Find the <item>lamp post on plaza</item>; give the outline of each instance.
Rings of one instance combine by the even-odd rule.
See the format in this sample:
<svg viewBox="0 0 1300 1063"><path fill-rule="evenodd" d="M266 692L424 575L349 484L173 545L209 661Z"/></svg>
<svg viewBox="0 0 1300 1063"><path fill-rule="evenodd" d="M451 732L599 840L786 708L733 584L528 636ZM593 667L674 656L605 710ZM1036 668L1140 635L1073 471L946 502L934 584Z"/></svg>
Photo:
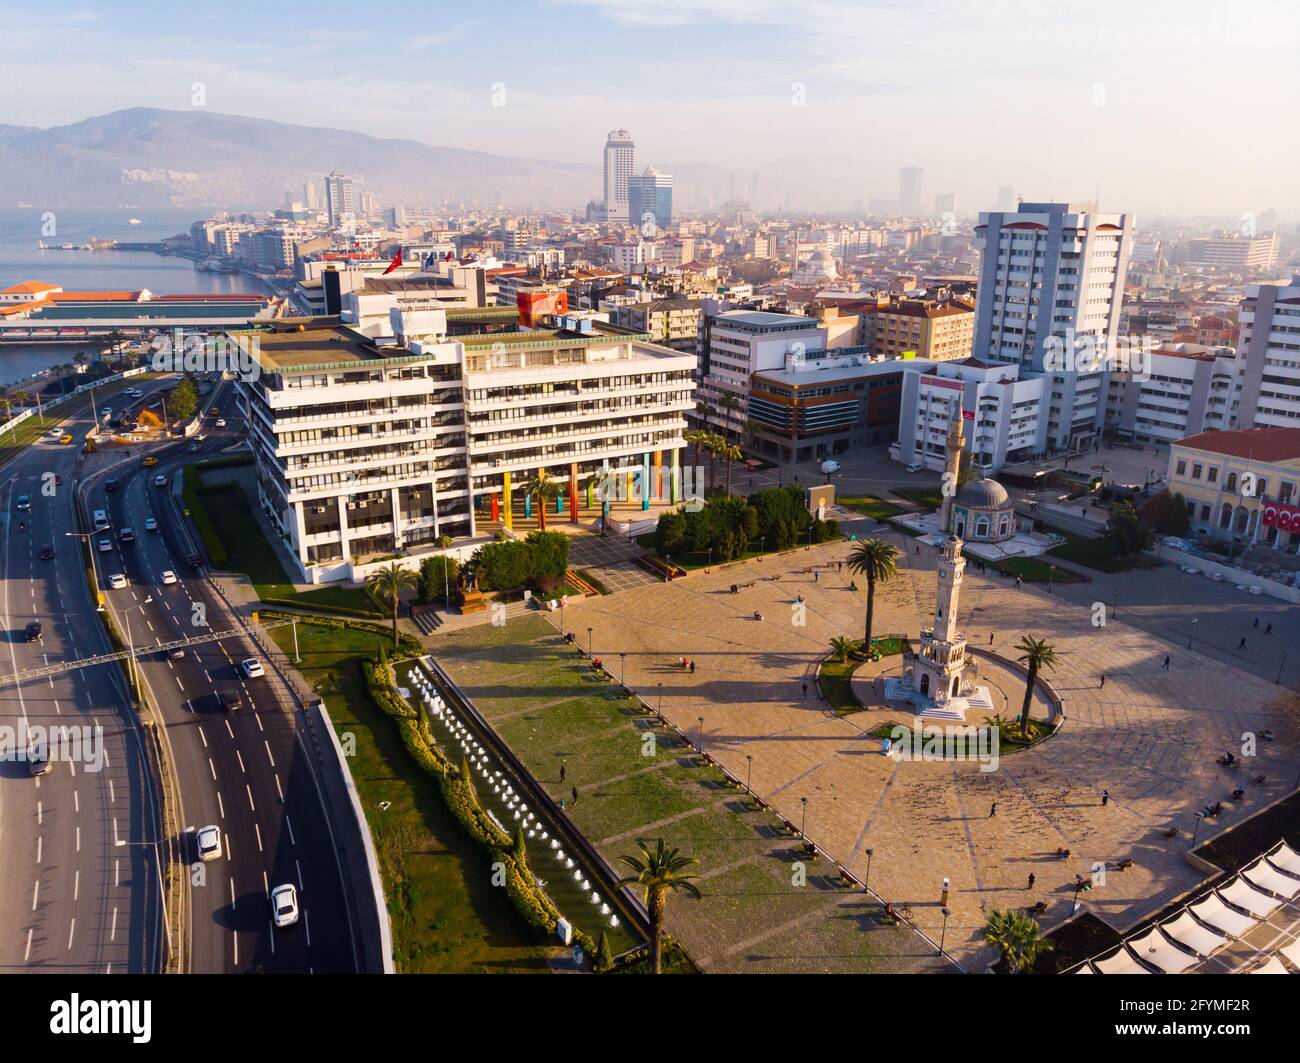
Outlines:
<svg viewBox="0 0 1300 1063"><path fill-rule="evenodd" d="M801 797L802 811L802 816L800 834L800 838L806 838L806 834L805 830L806 826L806 816L808 800L807 797Z"/></svg>
<svg viewBox="0 0 1300 1063"><path fill-rule="evenodd" d="M865 851L868 858L868 865L864 882L864 890L869 889L869 881L872 858L874 854L874 850L868 847Z"/></svg>
<svg viewBox="0 0 1300 1063"><path fill-rule="evenodd" d="M704 717L702 716L697 717L698 722L697 739L700 752L704 753L703 736Z"/></svg>
<svg viewBox="0 0 1300 1063"><path fill-rule="evenodd" d="M620 684L621 686L625 685L624 682L625 660L626 654L621 651L619 655L620 659Z"/></svg>
<svg viewBox="0 0 1300 1063"><path fill-rule="evenodd" d="M658 702L657 713L662 719L662 707L663 683L661 681L657 683L658 695Z"/></svg>
<svg viewBox="0 0 1300 1063"><path fill-rule="evenodd" d="M589 637L589 641L588 648L589 656L593 656L592 644L593 646L592 639L593 628L588 626L587 631Z"/></svg>
<svg viewBox="0 0 1300 1063"><path fill-rule="evenodd" d="M1054 593L1053 589L1054 583L1054 574L1057 566L1053 563L1049 563L1049 594Z"/></svg>
<svg viewBox="0 0 1300 1063"><path fill-rule="evenodd" d="M1193 617L1191 621L1192 627L1189 635L1187 648L1192 650L1192 645L1194 634L1196 628L1195 626L1198 622L1198 618Z"/></svg>
<svg viewBox="0 0 1300 1063"><path fill-rule="evenodd" d="M942 908L943 922L941 933L941 938L938 950L938 954L942 956L944 943L946 936L946 923L951 913L948 907Z"/></svg>
<svg viewBox="0 0 1300 1063"><path fill-rule="evenodd" d="M752 755L746 754L747 766L747 776L746 789L748 794L752 797L752 763L753 759Z"/></svg>

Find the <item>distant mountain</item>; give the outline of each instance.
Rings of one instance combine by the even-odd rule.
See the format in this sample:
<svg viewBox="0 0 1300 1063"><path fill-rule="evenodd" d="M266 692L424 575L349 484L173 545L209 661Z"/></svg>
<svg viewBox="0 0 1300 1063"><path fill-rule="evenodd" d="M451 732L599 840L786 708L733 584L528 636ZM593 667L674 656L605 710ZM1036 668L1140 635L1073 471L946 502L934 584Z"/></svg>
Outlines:
<svg viewBox="0 0 1300 1063"><path fill-rule="evenodd" d="M132 108L45 130L0 124L0 208L24 202L51 207L181 206L265 209L283 204L286 190L301 200L303 184L336 169L352 174L359 188L373 192L381 203L434 204L443 200L539 207L579 207L599 190L598 166L500 156L327 128L308 127L209 112Z"/></svg>

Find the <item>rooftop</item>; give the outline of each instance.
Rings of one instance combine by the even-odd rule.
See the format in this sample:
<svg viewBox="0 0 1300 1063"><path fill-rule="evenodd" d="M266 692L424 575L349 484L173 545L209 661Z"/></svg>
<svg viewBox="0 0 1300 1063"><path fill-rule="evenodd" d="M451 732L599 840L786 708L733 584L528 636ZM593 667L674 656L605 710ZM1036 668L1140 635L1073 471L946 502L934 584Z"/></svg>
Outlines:
<svg viewBox="0 0 1300 1063"><path fill-rule="evenodd" d="M1205 432L1176 441L1174 445L1213 453L1265 462L1292 462L1300 459L1300 428L1269 427L1235 431Z"/></svg>

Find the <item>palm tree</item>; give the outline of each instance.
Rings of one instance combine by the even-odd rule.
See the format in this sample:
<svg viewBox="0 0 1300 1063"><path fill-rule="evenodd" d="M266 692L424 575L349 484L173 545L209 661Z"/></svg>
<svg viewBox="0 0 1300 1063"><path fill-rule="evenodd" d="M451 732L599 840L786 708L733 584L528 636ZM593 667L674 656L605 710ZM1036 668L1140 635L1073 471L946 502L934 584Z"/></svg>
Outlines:
<svg viewBox="0 0 1300 1063"><path fill-rule="evenodd" d="M730 441L729 435L731 424L733 411L740 405L740 400L733 392L726 392L722 396L719 402L723 412L724 428L724 436Z"/></svg>
<svg viewBox="0 0 1300 1063"><path fill-rule="evenodd" d="M534 498L538 509L539 530L546 531L546 511L548 502L560 497L563 492L563 488L560 482L546 473L544 469L539 469L535 477L525 483L523 490L525 498Z"/></svg>
<svg viewBox="0 0 1300 1063"><path fill-rule="evenodd" d="M1040 669L1053 670L1059 662L1059 656L1053 647L1044 640L1036 639L1026 635L1021 637L1015 648L1021 651L1017 661L1026 666L1027 676L1025 693L1019 723L1022 734L1027 735L1034 688Z"/></svg>
<svg viewBox="0 0 1300 1063"><path fill-rule="evenodd" d="M700 452L709 434L707 431L696 429L687 429L683 434L683 440L694 447L694 468L698 470L700 463Z"/></svg>
<svg viewBox="0 0 1300 1063"><path fill-rule="evenodd" d="M720 451L720 455L726 462L726 495L729 499L731 495L731 475L733 462L741 460L744 454L738 445L727 443Z"/></svg>
<svg viewBox="0 0 1300 1063"><path fill-rule="evenodd" d="M874 595L877 582L886 583L897 575L898 550L883 540L867 539L857 542L847 561L849 571L865 576L867 583L867 600L863 651L870 656L874 615Z"/></svg>
<svg viewBox="0 0 1300 1063"><path fill-rule="evenodd" d="M1053 943L1041 938L1041 929L1037 921L1022 910L992 910L984 928L985 939L1000 950L1007 967L1014 973L1026 973L1031 969L1040 955L1053 949Z"/></svg>
<svg viewBox="0 0 1300 1063"><path fill-rule="evenodd" d="M680 890L698 899L702 893L690 880L698 876L681 874L684 869L698 863L697 859L679 854L678 848L667 850L661 837L652 851L644 842L639 842L640 857L622 856L620 861L635 874L619 879L618 886L638 885L644 888L646 905L651 925L651 957L652 973L661 974L661 941L666 904L670 893Z"/></svg>
<svg viewBox="0 0 1300 1063"><path fill-rule="evenodd" d="M716 461L728 445L724 437L717 433L712 432L705 434L704 447L707 451L710 459L709 482L709 490L713 491L716 480Z"/></svg>
<svg viewBox="0 0 1300 1063"><path fill-rule="evenodd" d="M856 649L856 642L847 636L837 636L830 641L832 651L836 656L837 661L841 663L846 663L850 654Z"/></svg>
<svg viewBox="0 0 1300 1063"><path fill-rule="evenodd" d="M417 581L416 575L396 562L391 563L372 572L366 579L367 586L378 599L392 606L392 634L394 650L398 647L398 613L401 593L404 588L415 585Z"/></svg>

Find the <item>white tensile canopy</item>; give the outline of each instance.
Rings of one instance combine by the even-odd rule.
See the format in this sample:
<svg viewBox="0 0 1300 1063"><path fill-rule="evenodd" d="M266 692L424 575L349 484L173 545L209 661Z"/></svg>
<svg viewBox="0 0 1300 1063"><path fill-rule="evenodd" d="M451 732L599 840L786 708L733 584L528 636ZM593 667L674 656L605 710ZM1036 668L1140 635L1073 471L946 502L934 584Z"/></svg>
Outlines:
<svg viewBox="0 0 1300 1063"><path fill-rule="evenodd" d="M1188 910L1198 919L1213 928L1234 938L1240 938L1257 925L1257 921L1230 908L1212 891L1201 901L1196 904L1188 906Z"/></svg>
<svg viewBox="0 0 1300 1063"><path fill-rule="evenodd" d="M1300 939L1295 941L1279 950L1281 954L1287 958L1300 971Z"/></svg>
<svg viewBox="0 0 1300 1063"><path fill-rule="evenodd" d="M1255 974L1288 974L1290 973L1282 964L1277 956L1272 956L1266 964L1253 970L1248 973Z"/></svg>
<svg viewBox="0 0 1300 1063"><path fill-rule="evenodd" d="M1179 974L1200 962L1198 957L1185 951L1174 944L1160 932L1159 927L1152 927L1145 935L1129 939L1126 943L1134 954L1166 974Z"/></svg>
<svg viewBox="0 0 1300 1063"><path fill-rule="evenodd" d="M1295 897L1300 891L1300 881L1278 871L1262 857L1253 864L1241 870L1242 876L1252 885L1258 888L1281 896L1289 900Z"/></svg>
<svg viewBox="0 0 1300 1063"><path fill-rule="evenodd" d="M1219 887L1216 891L1224 900L1260 919L1267 918L1282 904L1280 900L1262 892L1252 886L1244 879L1236 877L1226 886Z"/></svg>
<svg viewBox="0 0 1300 1063"><path fill-rule="evenodd" d="M1300 853L1296 853L1285 841L1281 841L1272 852L1265 854L1270 863L1284 871L1294 875L1300 876Z"/></svg>
<svg viewBox="0 0 1300 1063"><path fill-rule="evenodd" d="M1220 948L1228 944L1229 938L1198 923L1187 911L1183 911L1177 918L1162 925L1162 929L1167 936L1191 949L1202 958L1207 958Z"/></svg>
<svg viewBox="0 0 1300 1063"><path fill-rule="evenodd" d="M1153 973L1138 962L1122 943L1115 953L1104 959L1094 960L1093 964L1100 974L1148 974Z"/></svg>

